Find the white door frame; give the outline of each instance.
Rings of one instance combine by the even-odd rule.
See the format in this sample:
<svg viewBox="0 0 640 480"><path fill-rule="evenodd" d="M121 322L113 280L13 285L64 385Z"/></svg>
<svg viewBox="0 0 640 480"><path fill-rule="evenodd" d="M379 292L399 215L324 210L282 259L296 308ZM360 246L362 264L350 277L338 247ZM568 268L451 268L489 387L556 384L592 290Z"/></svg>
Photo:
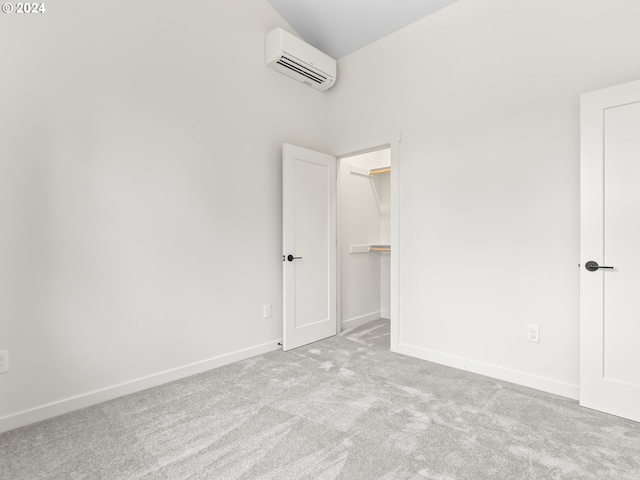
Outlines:
<svg viewBox="0 0 640 480"><path fill-rule="evenodd" d="M390 256L391 262L390 270L391 274L390 311L390 351L399 352L399 325L400 315L399 292L399 208L400 204L399 191L399 177L400 173L399 156L399 145L402 137L400 132L391 134L347 146L339 149L335 155L338 161L344 158L379 150L390 147L390 163L391 167L390 178L391 214L390 223L391 229L390 240L391 252ZM341 286L341 255L337 255L337 332L342 331ZM340 241L341 233L338 225L338 240Z"/></svg>

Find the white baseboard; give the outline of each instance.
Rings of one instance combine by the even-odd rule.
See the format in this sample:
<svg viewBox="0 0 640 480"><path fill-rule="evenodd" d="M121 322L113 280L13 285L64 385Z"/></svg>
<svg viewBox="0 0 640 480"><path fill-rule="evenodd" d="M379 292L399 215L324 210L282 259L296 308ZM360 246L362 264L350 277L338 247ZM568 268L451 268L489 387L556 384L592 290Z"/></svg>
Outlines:
<svg viewBox="0 0 640 480"><path fill-rule="evenodd" d="M421 348L405 344L399 344L399 353L455 368L490 377L527 387L543 391L565 397L575 400L579 400L579 386L529 374L522 372L498 366L472 360L428 349Z"/></svg>
<svg viewBox="0 0 640 480"><path fill-rule="evenodd" d="M382 310L380 313L380 318L386 319L390 321L391 315L390 311L388 311Z"/></svg>
<svg viewBox="0 0 640 480"><path fill-rule="evenodd" d="M107 401L116 398L190 376L278 349L280 340L276 340L264 344L233 352L216 357L120 384L69 398L13 414L0 418L0 433L24 426Z"/></svg>
<svg viewBox="0 0 640 480"><path fill-rule="evenodd" d="M381 312L377 311L379 312L374 312L361 316L350 318L351 319L342 320L342 330L349 328L354 328L370 321L375 320L381 318Z"/></svg>

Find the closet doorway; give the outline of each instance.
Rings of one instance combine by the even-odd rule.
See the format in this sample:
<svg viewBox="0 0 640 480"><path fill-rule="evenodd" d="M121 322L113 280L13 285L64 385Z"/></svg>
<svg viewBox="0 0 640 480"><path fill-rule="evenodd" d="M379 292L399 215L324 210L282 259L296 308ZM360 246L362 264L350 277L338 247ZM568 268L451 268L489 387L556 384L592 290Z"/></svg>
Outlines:
<svg viewBox="0 0 640 480"><path fill-rule="evenodd" d="M342 149L338 154L337 177L337 286L338 332L378 318L390 319L391 330L390 349L397 352L399 341L399 251L393 247L398 245L398 188L399 170L398 153L400 138L398 134L389 137Z"/></svg>
<svg viewBox="0 0 640 480"><path fill-rule="evenodd" d="M337 170L338 247L340 286L340 310L343 330L379 318L391 319L390 280L391 255L390 194L390 147L374 151L341 158Z"/></svg>
<svg viewBox="0 0 640 480"><path fill-rule="evenodd" d="M283 146L283 349L288 350L330 336L343 329L377 318L384 317L390 319L390 351L398 352L399 346L399 264L400 260L399 243L399 146L401 134L397 133L341 149L333 156L291 145ZM355 181L359 191L373 202L359 213L342 212L341 207L354 206L354 192L343 191L340 198L337 190ZM299 292L308 293L314 306L301 321L299 305L312 305L307 301L296 302ZM301 332L313 329L318 323L333 324L333 334L329 331L306 336ZM338 171L342 166L348 179L340 182ZM312 220L309 213L309 202L319 208L311 211L316 213ZM329 173L315 167L325 164L331 168ZM361 226L364 217L371 219L367 228ZM309 284L309 278L315 279L315 286ZM326 158L326 162L318 160L318 156ZM318 247L312 252L309 245ZM308 168L295 168L297 164Z"/></svg>

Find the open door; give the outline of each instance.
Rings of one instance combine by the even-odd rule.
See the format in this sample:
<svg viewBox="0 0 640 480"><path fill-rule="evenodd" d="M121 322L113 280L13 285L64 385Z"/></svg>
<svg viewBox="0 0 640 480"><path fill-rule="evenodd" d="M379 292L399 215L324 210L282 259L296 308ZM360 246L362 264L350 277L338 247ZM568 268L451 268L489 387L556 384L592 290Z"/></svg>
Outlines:
<svg viewBox="0 0 640 480"><path fill-rule="evenodd" d="M638 215L640 207L640 105L640 81L583 94L581 106L581 281L580 405L640 422L640 350L637 345L640 334L640 248L640 221Z"/></svg>
<svg viewBox="0 0 640 480"><path fill-rule="evenodd" d="M336 309L336 157L284 143L283 148L283 321L283 350L289 350L337 334Z"/></svg>

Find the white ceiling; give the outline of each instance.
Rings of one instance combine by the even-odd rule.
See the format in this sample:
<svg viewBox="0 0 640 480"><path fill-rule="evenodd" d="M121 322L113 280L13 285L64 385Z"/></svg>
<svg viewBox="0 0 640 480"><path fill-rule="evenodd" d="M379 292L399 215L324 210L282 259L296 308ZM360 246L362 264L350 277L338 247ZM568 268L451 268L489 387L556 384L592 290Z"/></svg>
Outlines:
<svg viewBox="0 0 640 480"><path fill-rule="evenodd" d="M336 59L340 58L354 51L421 19L430 14L455 2L457 0L268 0L278 12L305 41Z"/></svg>

